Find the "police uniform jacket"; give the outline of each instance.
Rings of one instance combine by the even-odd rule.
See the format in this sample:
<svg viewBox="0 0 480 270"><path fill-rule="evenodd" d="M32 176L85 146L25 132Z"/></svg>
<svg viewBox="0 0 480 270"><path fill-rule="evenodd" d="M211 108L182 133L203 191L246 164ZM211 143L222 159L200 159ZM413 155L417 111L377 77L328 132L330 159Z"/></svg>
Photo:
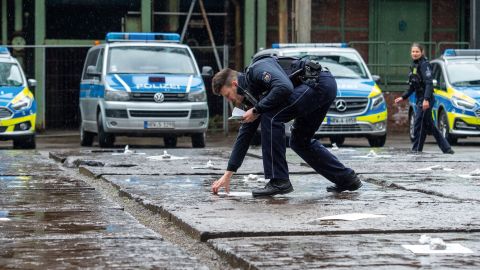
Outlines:
<svg viewBox="0 0 480 270"><path fill-rule="evenodd" d="M430 64L426 58L423 56L417 60L414 60L410 68L411 70L409 76L409 87L407 91L402 95L403 99L407 99L415 91L417 103L423 101L423 100L433 101L433 92L432 73L432 69Z"/></svg>
<svg viewBox="0 0 480 270"><path fill-rule="evenodd" d="M246 73L238 73L238 85L237 91L240 95L244 95L247 90L258 102L254 104L245 97L244 104L248 110L248 108L254 107L257 114L260 114L280 108L286 105L289 97L293 91L294 87L291 81L286 73L275 58L262 56L260 59L254 59L252 64L247 68ZM241 127L231 154L228 164L227 170L232 171L236 171L241 165L248 149L251 139L254 135L258 126L251 123L244 123Z"/></svg>

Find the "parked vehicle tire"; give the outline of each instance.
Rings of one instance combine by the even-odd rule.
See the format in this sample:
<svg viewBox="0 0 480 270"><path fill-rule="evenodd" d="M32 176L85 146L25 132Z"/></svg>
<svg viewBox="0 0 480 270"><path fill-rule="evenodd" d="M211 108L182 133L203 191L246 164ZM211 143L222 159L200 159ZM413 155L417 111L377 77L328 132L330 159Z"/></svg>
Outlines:
<svg viewBox="0 0 480 270"><path fill-rule="evenodd" d="M287 135L285 140L286 142L286 147L290 147L290 137L288 136Z"/></svg>
<svg viewBox="0 0 480 270"><path fill-rule="evenodd" d="M177 137L175 136L165 136L163 137L164 141L164 144L166 148L175 148L177 145Z"/></svg>
<svg viewBox="0 0 480 270"><path fill-rule="evenodd" d="M84 130L83 122L82 121L80 128L80 145L83 146L92 146L95 134Z"/></svg>
<svg viewBox="0 0 480 270"><path fill-rule="evenodd" d="M415 118L415 114L412 108L409 113L409 135L411 142L414 142L414 132Z"/></svg>
<svg viewBox="0 0 480 270"><path fill-rule="evenodd" d="M198 133L191 135L192 147L195 148L204 148L206 144L205 143L205 133Z"/></svg>
<svg viewBox="0 0 480 270"><path fill-rule="evenodd" d="M331 144L335 143L338 146L340 146L344 144L345 138L346 137L340 136L333 136L329 138L331 139L330 140Z"/></svg>
<svg viewBox="0 0 480 270"><path fill-rule="evenodd" d="M450 145L454 145L458 142L458 138L451 134L450 134L449 130L449 126L448 119L446 112L443 110L442 109L439 116L438 127L443 136L444 136L449 143Z"/></svg>
<svg viewBox="0 0 480 270"><path fill-rule="evenodd" d="M108 133L104 131L103 122L103 118L101 112L99 112L97 116L98 133L98 137L99 145L101 148L108 147L113 147L115 140L115 136L112 134Z"/></svg>
<svg viewBox="0 0 480 270"><path fill-rule="evenodd" d="M385 144L387 135L382 135L384 136L373 136L368 138L369 145L372 147L383 147Z"/></svg>
<svg viewBox="0 0 480 270"><path fill-rule="evenodd" d="M28 135L30 136L26 136L19 138L17 138L13 139L13 148L16 149L34 149L36 148L36 144L35 135Z"/></svg>

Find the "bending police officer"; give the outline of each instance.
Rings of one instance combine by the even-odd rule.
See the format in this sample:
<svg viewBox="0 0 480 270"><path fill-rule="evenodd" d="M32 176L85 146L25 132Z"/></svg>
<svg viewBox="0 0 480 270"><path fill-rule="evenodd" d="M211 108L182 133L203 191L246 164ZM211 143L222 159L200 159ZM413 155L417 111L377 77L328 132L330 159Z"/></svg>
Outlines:
<svg viewBox="0 0 480 270"><path fill-rule="evenodd" d="M270 180L264 188L252 190L252 196L269 196L288 193L293 191L289 176L288 168L285 155L286 151L284 123L294 119L291 132L290 147L317 172L335 184L326 190L331 192L354 191L363 185L353 170L346 167L318 141L312 138L324 119L329 108L336 96L337 88L335 80L328 70L322 70L320 65L303 59L288 59L290 65L280 65L278 57L260 56L253 60L245 74L226 68L217 73L212 80L213 94L222 95L237 106L248 109L245 114L228 163L227 169L222 177L212 184L212 191L216 194L222 186L229 193L230 179L242 164L252 139L259 125L261 125L261 137L263 162L265 178Z"/></svg>
<svg viewBox="0 0 480 270"><path fill-rule="evenodd" d="M395 99L395 104L407 99L415 91L416 99L416 105L414 125L414 137L412 151L417 152L422 152L427 133L427 131L431 131L438 145L444 154L453 154L454 152L448 142L443 136L435 125L432 118L432 108L435 101L433 93L432 73L430 64L424 55L424 50L423 46L417 43L413 43L411 47L411 55L413 62L410 68L411 70L409 77L409 88L402 96Z"/></svg>

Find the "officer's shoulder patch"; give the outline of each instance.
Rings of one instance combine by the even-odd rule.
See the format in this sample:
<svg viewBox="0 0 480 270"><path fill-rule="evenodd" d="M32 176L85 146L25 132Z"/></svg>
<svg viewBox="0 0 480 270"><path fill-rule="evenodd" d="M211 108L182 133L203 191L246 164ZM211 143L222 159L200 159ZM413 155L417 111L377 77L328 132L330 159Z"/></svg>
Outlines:
<svg viewBox="0 0 480 270"><path fill-rule="evenodd" d="M425 73L427 74L424 74L428 77L431 77L432 76L431 71L429 67L428 66Z"/></svg>
<svg viewBox="0 0 480 270"><path fill-rule="evenodd" d="M265 71L264 71L262 75L262 79L265 83L269 83L271 79L271 74Z"/></svg>

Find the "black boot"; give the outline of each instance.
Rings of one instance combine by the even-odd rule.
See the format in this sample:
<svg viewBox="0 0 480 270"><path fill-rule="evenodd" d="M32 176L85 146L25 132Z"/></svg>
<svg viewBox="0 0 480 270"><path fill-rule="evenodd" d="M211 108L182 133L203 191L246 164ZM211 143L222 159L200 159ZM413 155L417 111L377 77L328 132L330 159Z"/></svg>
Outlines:
<svg viewBox="0 0 480 270"><path fill-rule="evenodd" d="M288 179L287 180L271 179L265 186L264 188L252 190L252 196L254 197L267 196L271 196L279 194L284 194L289 193L293 191L293 187Z"/></svg>
<svg viewBox="0 0 480 270"><path fill-rule="evenodd" d="M338 185L330 186L326 188L327 192L331 192L340 193L347 190L350 191L354 191L358 189L363 185L361 181L355 173L353 179L347 182L347 184L343 185Z"/></svg>

